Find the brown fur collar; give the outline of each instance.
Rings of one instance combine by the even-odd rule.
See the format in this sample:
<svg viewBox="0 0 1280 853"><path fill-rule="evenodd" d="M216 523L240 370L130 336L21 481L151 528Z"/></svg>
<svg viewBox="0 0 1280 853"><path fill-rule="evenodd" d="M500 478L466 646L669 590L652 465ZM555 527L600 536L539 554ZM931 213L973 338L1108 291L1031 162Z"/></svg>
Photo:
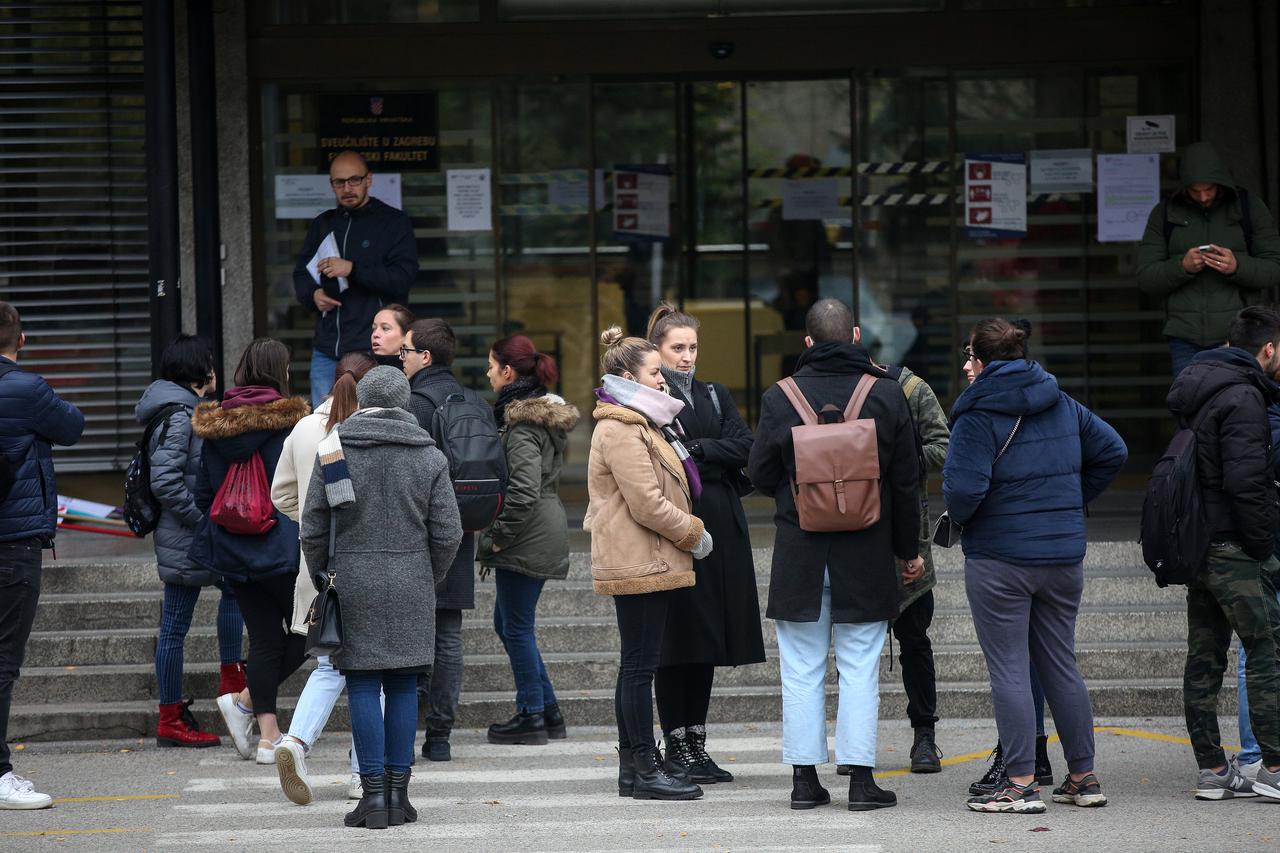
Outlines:
<svg viewBox="0 0 1280 853"><path fill-rule="evenodd" d="M641 414L631 409L615 404L598 401L593 412L593 419L598 421L607 419L619 421L627 424L648 425L648 420Z"/></svg>
<svg viewBox="0 0 1280 853"><path fill-rule="evenodd" d="M203 439L210 440L226 439L251 432L264 430L275 431L292 429L294 425L311 411L308 403L302 397L291 397L278 400L266 404L242 406L225 411L218 402L206 402L198 404L193 417L193 431Z"/></svg>
<svg viewBox="0 0 1280 853"><path fill-rule="evenodd" d="M552 430L571 431L580 420L579 410L557 395L548 394L544 396L512 401L506 405L505 414L509 426L526 423Z"/></svg>

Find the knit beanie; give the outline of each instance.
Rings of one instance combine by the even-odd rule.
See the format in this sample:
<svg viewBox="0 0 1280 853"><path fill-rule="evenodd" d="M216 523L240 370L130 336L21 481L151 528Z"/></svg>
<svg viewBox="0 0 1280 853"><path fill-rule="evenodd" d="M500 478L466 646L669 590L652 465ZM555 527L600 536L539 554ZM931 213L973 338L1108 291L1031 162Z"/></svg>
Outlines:
<svg viewBox="0 0 1280 853"><path fill-rule="evenodd" d="M410 397L410 385L403 371L389 366L375 366L357 383L357 398L360 408L403 408L408 404Z"/></svg>

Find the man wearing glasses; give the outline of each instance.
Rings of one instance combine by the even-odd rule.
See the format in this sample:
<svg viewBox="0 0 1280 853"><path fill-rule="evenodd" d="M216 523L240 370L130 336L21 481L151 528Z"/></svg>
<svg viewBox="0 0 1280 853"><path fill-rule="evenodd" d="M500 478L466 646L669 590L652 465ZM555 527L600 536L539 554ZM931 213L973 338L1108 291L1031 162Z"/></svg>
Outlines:
<svg viewBox="0 0 1280 853"><path fill-rule="evenodd" d="M292 275L299 303L317 312L310 376L312 405L318 405L332 389L337 360L348 351L369 351L371 326L374 316L385 304L406 303L418 270L417 246L411 222L405 214L368 194L373 178L365 159L354 151L344 151L332 160L328 174L338 206L319 215L311 223ZM319 285L306 267L328 235L333 234L338 254L318 261Z"/></svg>

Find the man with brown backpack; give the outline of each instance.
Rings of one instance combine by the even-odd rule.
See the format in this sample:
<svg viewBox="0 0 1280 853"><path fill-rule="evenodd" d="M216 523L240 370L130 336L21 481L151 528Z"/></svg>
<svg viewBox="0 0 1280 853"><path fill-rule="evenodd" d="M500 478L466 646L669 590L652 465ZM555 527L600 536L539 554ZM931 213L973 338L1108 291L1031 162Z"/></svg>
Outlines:
<svg viewBox="0 0 1280 853"><path fill-rule="evenodd" d="M834 644L840 678L836 738L836 762L851 766L848 809L867 810L896 805L895 795L878 787L873 779L879 694L879 660L890 621L898 615L901 583L915 580L924 572L918 546L920 469L915 429L903 389L871 360L865 349L854 343L856 332L850 308L836 299L822 299L806 315L806 347L794 375L766 392L749 464L750 479L761 493L773 495L777 504L774 554L766 615L776 621L783 688L783 762L793 766L792 809L806 809L830 803L830 795L819 782L814 765L827 763L824 687L827 657Z"/></svg>

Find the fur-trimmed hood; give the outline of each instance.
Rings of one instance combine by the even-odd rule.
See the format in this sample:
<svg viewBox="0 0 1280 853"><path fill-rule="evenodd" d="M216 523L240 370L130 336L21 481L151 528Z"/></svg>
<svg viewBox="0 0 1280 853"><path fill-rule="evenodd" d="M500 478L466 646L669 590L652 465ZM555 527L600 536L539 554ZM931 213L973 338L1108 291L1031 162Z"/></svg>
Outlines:
<svg viewBox="0 0 1280 853"><path fill-rule="evenodd" d="M259 405L248 405L225 410L217 402L204 402L197 405L193 418L193 432L207 441L225 440L260 431L271 432L292 430L295 424L311 412L309 404L302 397L290 397Z"/></svg>
<svg viewBox="0 0 1280 853"><path fill-rule="evenodd" d="M617 404L598 401L592 413L594 421L615 420L626 424L647 425L650 423L645 416L633 410Z"/></svg>
<svg viewBox="0 0 1280 853"><path fill-rule="evenodd" d="M507 404L505 414L508 426L513 427L524 422L550 430L570 431L577 425L581 417L578 408L557 395L551 393L542 396L512 401Z"/></svg>

